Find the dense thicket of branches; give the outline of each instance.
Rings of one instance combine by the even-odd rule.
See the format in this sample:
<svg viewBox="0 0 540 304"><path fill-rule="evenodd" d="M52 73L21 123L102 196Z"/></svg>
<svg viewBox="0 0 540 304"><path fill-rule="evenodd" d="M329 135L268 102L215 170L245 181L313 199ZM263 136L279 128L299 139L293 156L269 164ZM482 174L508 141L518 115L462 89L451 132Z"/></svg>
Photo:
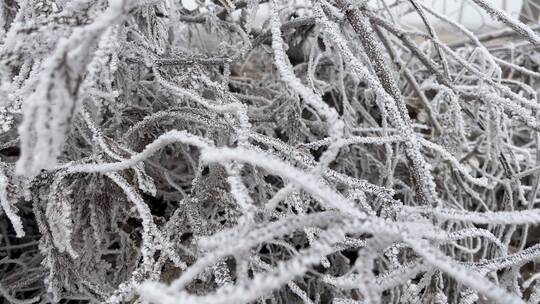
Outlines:
<svg viewBox="0 0 540 304"><path fill-rule="evenodd" d="M540 173L538 78L540 37L531 28L493 6L489 0L470 1L506 26L504 30L479 36L416 0L401 0L376 6L363 1L335 0L289 1L230 0L208 1L188 10L177 0L1 0L0 11L0 296L10 303L44 303L60 301L182 303L536 303L540 301L539 189ZM418 14L426 25L420 30L399 25L396 6ZM464 40L448 44L439 38L433 24L436 19Z"/></svg>

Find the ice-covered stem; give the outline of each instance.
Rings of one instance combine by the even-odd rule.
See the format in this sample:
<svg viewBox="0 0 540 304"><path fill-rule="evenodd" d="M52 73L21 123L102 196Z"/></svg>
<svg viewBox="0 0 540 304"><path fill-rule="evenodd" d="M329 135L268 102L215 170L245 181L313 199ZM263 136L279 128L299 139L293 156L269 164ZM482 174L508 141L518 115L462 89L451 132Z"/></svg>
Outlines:
<svg viewBox="0 0 540 304"><path fill-rule="evenodd" d="M440 13L439 13L425 5L421 4L422 8L426 10L429 13L443 22L453 27L469 38L456 43L451 43L447 44L449 48L455 49L456 48L465 45L469 40L475 45L483 51L487 58L486 58L494 67L497 64L509 67L522 73L538 78L540 77L540 73L538 73L526 68L509 62L500 58L498 58L491 54L484 44L480 43L486 39L484 35L477 36L463 25ZM496 38L500 39L506 37L505 35L509 32L515 34L515 32L511 29L504 29L504 30L493 33L492 39ZM535 30L535 27L530 29Z"/></svg>
<svg viewBox="0 0 540 304"><path fill-rule="evenodd" d="M476 178L472 176L468 173L466 168L460 163L458 159L457 159L441 146L431 142L422 138L419 138L420 144L440 154L445 159L449 161L454 167L456 169L468 180L472 183L484 187L488 187L489 185L487 179L484 177L480 178Z"/></svg>
<svg viewBox="0 0 540 304"><path fill-rule="evenodd" d="M499 304L508 303L517 304L523 302L520 298L491 282L481 274L475 271L471 271L465 267L456 263L449 257L429 245L429 243L423 240L413 239L406 239L407 243L421 256L425 259L426 262L440 269L458 281L466 284L466 285L482 294L492 301Z"/></svg>
<svg viewBox="0 0 540 304"><path fill-rule="evenodd" d="M110 172L105 174L108 177L123 190L127 197L135 206L141 220L143 229L142 236L141 252L143 261L142 262L142 268L146 271L150 271L153 260L153 254L157 248L154 245L154 238L152 235L152 231L154 227L154 224L151 212L149 208L136 191L121 175L117 173Z"/></svg>
<svg viewBox="0 0 540 304"><path fill-rule="evenodd" d="M0 164L0 204L3 211L6 215L10 221L16 233L17 237L24 237L25 233L23 227L22 219L20 217L17 213L18 210L8 192L9 186L10 186L8 177L4 171L4 164Z"/></svg>
<svg viewBox="0 0 540 304"><path fill-rule="evenodd" d="M272 44L276 66L283 80L289 84L293 90L295 90L309 106L313 107L318 114L325 119L328 127L328 132L330 136L334 141L329 146L321 158L320 163L316 169L320 174L337 155L340 149L333 144L343 137L344 123L340 118L336 110L330 107L323 101L321 96L303 84L295 75L291 64L284 50L284 43L281 34L281 24L279 17L276 1L272 1L271 23Z"/></svg>
<svg viewBox="0 0 540 304"><path fill-rule="evenodd" d="M520 35L514 29L510 28L503 28L505 29L500 29L490 32L484 34L478 35L477 39L481 42L485 42L496 39L509 38ZM464 39L453 42L451 42L447 45L450 47L455 48L463 47L469 43L469 39L466 38ZM540 30L540 25L530 25L531 30L536 31ZM423 7L427 10L426 6ZM432 14L434 13L429 12Z"/></svg>
<svg viewBox="0 0 540 304"><path fill-rule="evenodd" d="M457 221L465 223L503 225L524 225L531 224L536 225L540 224L540 211L535 209L529 210L508 211L488 212L479 212L467 211L445 208L421 208L417 209L404 206L402 210L407 213L409 212L430 215L444 221Z"/></svg>
<svg viewBox="0 0 540 304"><path fill-rule="evenodd" d="M415 44L413 40L408 33L403 30L394 24L383 18L373 12L368 10L365 10L361 12L367 17L369 17L371 23L385 29L390 33L402 41L405 47L409 49L413 56L417 57L420 62L428 69L428 71L434 75L439 83L449 86L451 86L451 79L447 78L443 73L441 73L435 62L421 51L419 47Z"/></svg>
<svg viewBox="0 0 540 304"><path fill-rule="evenodd" d="M368 56L380 82L387 93L390 94L395 101L395 103L399 110L402 118L406 123L410 124L410 118L408 117L407 110L404 103L401 91L393 75L393 72L390 68L389 60L383 50L381 45L373 33L373 29L370 25L368 20L361 11L355 8L346 0L336 0L337 5L343 10L348 20L361 42L364 50Z"/></svg>
<svg viewBox="0 0 540 304"><path fill-rule="evenodd" d="M345 13L349 22L357 34L369 59L370 59L378 77L378 81L374 80L371 85L380 85L388 95L394 100L392 101L399 113L394 113L395 116L399 117L399 121L394 121L399 127L403 128L405 133L410 140L410 144L407 144L407 156L411 165L411 173L414 182L418 200L423 205L436 204L437 196L435 189L431 186L432 182L427 182L424 180L432 178L427 168L427 164L421 154L412 128L412 124L399 87L394 77L389 63L382 46L375 35L373 30L369 23L369 19L359 9L355 8L346 0L337 0L336 3ZM338 33L335 29L331 33ZM343 48L347 44L342 44ZM329 21L324 23L329 24Z"/></svg>
<svg viewBox="0 0 540 304"><path fill-rule="evenodd" d="M427 30L429 35L435 40L439 40L436 32L433 26L429 20L426 16L423 10L423 7L416 1L418 0L409 0L409 1L416 11L421 18ZM445 75L448 78L450 78L448 63L446 59L439 46L435 45L436 52L440 59L442 64Z"/></svg>
<svg viewBox="0 0 540 304"><path fill-rule="evenodd" d="M35 90L28 98L23 106L24 119L19 128L19 132L21 140L21 156L17 162L16 171L19 175L34 176L42 169L50 169L56 164L57 158L61 152L78 104L80 87L83 76L89 62L91 52L99 40L98 38L111 26L120 22L126 9L124 0L111 0L107 9L92 23L80 28L76 28L69 37L60 39L53 53L44 61Z"/></svg>
<svg viewBox="0 0 540 304"><path fill-rule="evenodd" d="M142 260L140 264L129 280L121 284L118 289L118 294L110 297L107 302L110 303L118 303L127 300L125 297L131 296L134 289L144 280L151 278L153 268L155 252L160 249L164 251L177 267L185 270L186 266L180 259L170 243L163 237L153 221L153 217L149 207L138 193L119 173L113 172L108 172L104 174L111 179L116 185L122 189L126 196L135 206L141 220L143 229L142 234L142 241L140 249Z"/></svg>
<svg viewBox="0 0 540 304"><path fill-rule="evenodd" d="M38 302L41 298L38 296L33 297L29 299L18 299L14 297L11 295L9 290L7 290L0 282L0 294L8 303L19 304L30 304Z"/></svg>
<svg viewBox="0 0 540 304"><path fill-rule="evenodd" d="M183 303L193 304L197 303L202 304L219 303L223 304L228 303L248 303L274 290L279 288L296 277L302 275L308 270L310 266L319 262L322 257L333 252L333 247L332 245L344 237L343 232L338 228L326 230L320 237L318 241L310 247L300 252L300 254L287 261L278 263L277 267L268 272L255 274L251 280L240 282L234 285L230 285L219 288L215 292L205 295L198 296L189 294L184 291L177 291L173 285L167 289L163 284L147 283L138 288L144 300L153 302L157 301L164 304Z"/></svg>
<svg viewBox="0 0 540 304"><path fill-rule="evenodd" d="M478 97L476 93L470 93L459 90L453 84L451 80L446 78L437 68L433 61L424 54L421 51L414 43L408 34L393 24L369 11L365 11L366 15L368 15L371 21L384 28L401 40L404 44L420 61L427 69L435 75L438 82L452 90L454 94L476 99ZM533 101L528 100L520 95L515 93L508 87L500 84L489 76L479 71L473 67L445 44L437 40L432 41L437 45L452 58L456 60L462 67L481 79L485 81L508 97L518 101L524 105L531 108L538 108L538 105ZM527 117L527 118L522 119L532 126L536 123L534 118ZM519 107L518 105L512 105L512 107ZM520 110L519 113L524 112Z"/></svg>
<svg viewBox="0 0 540 304"><path fill-rule="evenodd" d="M473 2L486 11L490 16L499 21L505 24L511 28L517 33L525 38L532 44L536 47L540 47L540 37L529 27L518 20L511 17L508 13L503 10L496 7L488 1L484 0L468 0Z"/></svg>
<svg viewBox="0 0 540 304"><path fill-rule="evenodd" d="M212 146L209 141L197 136L195 136L184 131L179 131L173 130L162 135L152 143L146 146L144 150L128 159L113 163L73 164L68 164L61 167L64 168L70 173L82 172L87 173L95 173L100 172L102 173L119 171L130 168L149 157L165 146L174 143L182 143L192 145L201 148Z"/></svg>
<svg viewBox="0 0 540 304"><path fill-rule="evenodd" d="M74 249L72 245L73 224L72 219L72 203L70 199L71 193L67 190L62 188L62 182L66 175L65 171L57 173L51 186L45 212L51 233L53 242L59 252L66 252L73 258L77 258L78 254Z"/></svg>
<svg viewBox="0 0 540 304"><path fill-rule="evenodd" d="M403 70L405 77L407 81L424 106L427 114L436 131L440 134L442 133L442 128L436 116L428 99L424 93L421 89L419 84L415 77L409 68L404 64L391 43L386 34L376 25L372 25L379 38L387 50L389 55L392 60L396 65L399 70Z"/></svg>

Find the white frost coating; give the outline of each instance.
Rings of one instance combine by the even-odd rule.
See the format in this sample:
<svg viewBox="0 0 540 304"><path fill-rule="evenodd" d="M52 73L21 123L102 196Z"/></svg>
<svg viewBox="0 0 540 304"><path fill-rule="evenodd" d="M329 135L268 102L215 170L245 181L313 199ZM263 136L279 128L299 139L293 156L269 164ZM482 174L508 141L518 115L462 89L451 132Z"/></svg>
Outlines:
<svg viewBox="0 0 540 304"><path fill-rule="evenodd" d="M247 162L261 167L275 174L279 174L291 181L297 184L304 189L318 197L322 198L326 204L347 214L349 213L357 218L362 219L366 217L365 213L359 211L348 201L338 195L333 191L319 182L313 175L309 175L291 166L286 164L270 155L262 155L259 153L239 148L235 149L221 148L216 149L209 149L203 150L202 159L205 162L214 162L231 161L233 160Z"/></svg>
<svg viewBox="0 0 540 304"><path fill-rule="evenodd" d="M53 54L47 58L43 64L35 90L24 105L24 119L19 128L21 139L21 156L17 163L16 170L18 174L30 176L36 175L41 169L49 169L54 166L64 144L65 138L76 110L77 106L76 100L80 78L85 71L89 53L96 43L101 34L110 26L122 20L124 0L111 0L109 8L102 13L94 22L84 27L76 29L68 38L60 38Z"/></svg>
<svg viewBox="0 0 540 304"><path fill-rule="evenodd" d="M10 221L18 237L24 237L25 234L21 218L17 214L17 209L14 205L12 200L8 194L9 181L7 177L4 172L4 168L0 168L0 202L3 211L6 215Z"/></svg>
<svg viewBox="0 0 540 304"><path fill-rule="evenodd" d="M55 302L130 303L337 303L507 303L538 302L538 272L531 266L540 256L539 236L540 142L537 34L492 7L497 3L478 0L479 10L491 11L509 28L481 35L418 1L402 1L394 5L380 1L319 0L271 1L196 1L196 5L176 0L110 1L106 0L4 1L0 9L0 126L0 295L13 303ZM401 25L402 9L412 9L424 24L414 31ZM447 44L445 34L436 32L439 20L468 39Z"/></svg>
<svg viewBox="0 0 540 304"><path fill-rule="evenodd" d="M463 282L473 289L479 292L495 303L511 303L513 304L524 303L524 301L518 297L497 286L477 272L468 270L464 267L456 264L449 258L439 251L428 246L427 242L416 240L409 240L409 245L430 264L435 265L440 269L460 281Z"/></svg>
<svg viewBox="0 0 540 304"><path fill-rule="evenodd" d="M507 12L496 7L488 0L468 0L473 2L477 5L483 9L493 18L498 20L513 29L518 33L524 37L536 47L540 46L540 38L531 28L519 21L510 16Z"/></svg>
<svg viewBox="0 0 540 304"><path fill-rule="evenodd" d="M287 58L283 47L284 43L281 36L280 24L276 1L272 0L271 22L272 44L276 66L282 78L297 92L298 92L305 102L315 109L320 116L324 117L328 126L328 132L333 141L329 146L327 151L322 155L320 165L317 167L316 172L323 171L326 167L336 156L339 152L339 146L334 146L334 142L338 141L342 138L343 134L344 123L339 117L335 109L331 108L323 102L321 96L315 93L310 89L302 84L299 79L295 76L291 65Z"/></svg>
<svg viewBox="0 0 540 304"><path fill-rule="evenodd" d="M381 84L359 61L351 52L345 40L340 33L335 23L325 18L320 9L318 9L317 14L322 20L322 25L325 32L336 45L337 49L341 52L344 57L350 64L360 78L368 84L368 86L374 90L377 96L381 98L384 105L388 110L392 124L400 131L404 139L408 154L414 163L418 164L418 168L419 172L416 172L418 180L419 186L425 189L425 194L429 195L428 200L438 201L434 183L431 174L429 174L429 165L425 162L424 157L420 154L417 136L412 129L408 122L409 117L401 117L398 108L395 103L400 101L395 101L384 89Z"/></svg>
<svg viewBox="0 0 540 304"><path fill-rule="evenodd" d="M448 220L472 223L481 224L497 224L504 225L527 224L540 224L540 212L536 210L508 211L488 212L476 212L439 208L416 209L408 207L403 207L406 212L430 213L442 220Z"/></svg>
<svg viewBox="0 0 540 304"><path fill-rule="evenodd" d="M423 146L439 153L455 167L462 174L470 181L474 184L484 187L489 187L488 181L486 177L476 178L470 175L466 168L452 155L446 150L442 147L427 140L420 138L420 142Z"/></svg>
<svg viewBox="0 0 540 304"><path fill-rule="evenodd" d="M193 145L200 148L210 146L209 142L199 137L195 136L183 131L174 131L174 130L162 135L150 145L146 146L142 152L134 155L130 158L116 163L96 164L88 164L72 165L66 166L68 172L72 173L81 172L89 173L100 172L113 172L129 168L144 160L166 145L174 143L183 143Z"/></svg>

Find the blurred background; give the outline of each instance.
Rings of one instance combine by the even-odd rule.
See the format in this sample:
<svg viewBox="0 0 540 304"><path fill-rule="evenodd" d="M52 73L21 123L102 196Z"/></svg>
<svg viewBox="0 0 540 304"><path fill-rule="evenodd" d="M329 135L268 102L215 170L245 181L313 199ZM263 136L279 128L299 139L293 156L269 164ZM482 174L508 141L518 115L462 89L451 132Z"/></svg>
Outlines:
<svg viewBox="0 0 540 304"><path fill-rule="evenodd" d="M478 34L490 32L498 30L504 27L504 25L490 17L487 13L470 1L466 0L418 0L437 12L445 15L465 26L470 30ZM532 24L538 21L540 9L540 0L486 0L505 11L513 17L525 23ZM400 20L405 25L421 28L423 28L423 24L417 13L404 5L396 5L395 9L398 16L401 16ZM453 30L432 16L428 15L428 17L435 27L442 40L460 40L462 37L456 35ZM372 2L376 5L382 1L377 0ZM396 1L392 1L384 0L390 2L396 3Z"/></svg>
<svg viewBox="0 0 540 304"><path fill-rule="evenodd" d="M469 0L416 0L430 7L438 13L443 14L464 25L470 30L476 33L485 33L501 29L503 25L489 17L485 12ZM540 0L487 0L507 12L507 13L525 23L535 23L539 20L540 6ZM399 19L403 25L414 27L423 28L423 23L417 14L406 0L369 0L369 5L373 7L383 8L388 7ZM455 35L453 31L434 18L428 16L435 26L441 39L448 41L457 40L463 38ZM209 0L181 0L181 3L185 10L191 11L208 5L213 1ZM263 4L259 10L259 17L255 25L261 27L267 19L268 15L267 6ZM307 5L305 0L291 0L299 6ZM212 0L215 2L221 2L226 4L237 0Z"/></svg>
<svg viewBox="0 0 540 304"><path fill-rule="evenodd" d="M464 0L420 0L419 2L428 6L437 12L445 15L465 26L469 29L477 33L495 30L503 26L498 22L493 20L487 13L470 1ZM525 3L521 0L487 0L508 13L514 17L518 17L523 13L523 20L532 20L533 11L525 8L523 4L526 3L528 7L536 7L534 2L540 3L540 0L525 0ZM423 23L416 12L411 12L408 6L402 5L396 5L397 10L402 9L402 12L396 11L397 15L402 15L401 20L404 24L420 27L423 27ZM447 31L441 22L429 15L427 16L439 30ZM536 11L536 19L538 18L537 9ZM381 1L371 1L376 3ZM387 3L392 1L385 0Z"/></svg>

